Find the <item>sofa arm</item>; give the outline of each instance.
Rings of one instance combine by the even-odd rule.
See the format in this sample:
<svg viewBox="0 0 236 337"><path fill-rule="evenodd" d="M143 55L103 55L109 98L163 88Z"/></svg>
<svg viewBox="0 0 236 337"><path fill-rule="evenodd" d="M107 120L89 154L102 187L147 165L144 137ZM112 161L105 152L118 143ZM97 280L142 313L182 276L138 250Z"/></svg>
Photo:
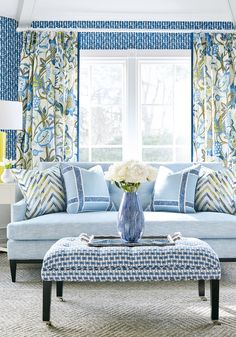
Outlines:
<svg viewBox="0 0 236 337"><path fill-rule="evenodd" d="M24 199L23 199L16 203L11 205L11 222L16 222L21 221L25 219L26 208L26 204Z"/></svg>

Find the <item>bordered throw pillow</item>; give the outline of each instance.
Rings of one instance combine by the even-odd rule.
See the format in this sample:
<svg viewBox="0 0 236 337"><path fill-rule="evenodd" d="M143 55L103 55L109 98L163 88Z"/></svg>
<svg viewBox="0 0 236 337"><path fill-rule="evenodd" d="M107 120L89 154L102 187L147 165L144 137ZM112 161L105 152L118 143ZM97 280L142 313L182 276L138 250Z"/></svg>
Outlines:
<svg viewBox="0 0 236 337"><path fill-rule="evenodd" d="M185 169L178 172L174 172L167 167L161 166L158 171L158 175L155 183L154 190L153 200L151 210L156 211L165 211L183 213L195 213L194 203L195 195L195 190L197 182L200 169L200 165L196 165Z"/></svg>
<svg viewBox="0 0 236 337"><path fill-rule="evenodd" d="M88 170L75 166L67 164L61 164L60 168L64 179L65 188L66 192L67 204L67 213L74 213L94 211L112 211L116 210L112 202L111 202L107 184L105 180L103 171L101 166L97 165L93 167Z"/></svg>
<svg viewBox="0 0 236 337"><path fill-rule="evenodd" d="M205 211L218 212L223 213L236 214L235 200L236 182L236 174L235 170L227 169L216 171L208 168L202 167L197 184L196 188L195 201L196 211Z"/></svg>
<svg viewBox="0 0 236 337"><path fill-rule="evenodd" d="M65 211L66 206L65 201L65 196L63 184L61 175L60 170L58 166L54 166L47 169L40 171L37 169L28 170L20 169L13 169L12 172L16 179L18 183L26 202L26 218L31 218L50 213Z"/></svg>

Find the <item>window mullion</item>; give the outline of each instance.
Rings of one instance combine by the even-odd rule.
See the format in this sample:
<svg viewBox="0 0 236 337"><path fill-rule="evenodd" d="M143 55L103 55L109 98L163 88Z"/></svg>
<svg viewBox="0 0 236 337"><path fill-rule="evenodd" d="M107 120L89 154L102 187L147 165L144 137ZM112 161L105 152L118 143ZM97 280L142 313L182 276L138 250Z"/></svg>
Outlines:
<svg viewBox="0 0 236 337"><path fill-rule="evenodd" d="M92 113L91 109L92 109L91 103L92 99L92 89L91 91L92 85L92 76L93 68L91 64L90 63L89 70L89 126L88 130L89 130L88 134L89 138L89 162L93 161L92 160L92 147L91 130L92 120L91 122L92 117Z"/></svg>
<svg viewBox="0 0 236 337"><path fill-rule="evenodd" d="M136 159L140 159L139 135L138 128L139 130L138 120L139 122L138 115L138 65L137 58L133 57L127 58L127 63L126 96L127 97L126 104L126 112L124 136L123 160Z"/></svg>
<svg viewBox="0 0 236 337"><path fill-rule="evenodd" d="M177 153L175 152L177 151L176 146L176 133L177 131L175 125L177 124L175 119L176 119L179 117L175 115L175 91L176 73L176 64L173 65L174 69L173 75L172 90L172 109L173 127L172 131L173 133L173 162L176 162Z"/></svg>

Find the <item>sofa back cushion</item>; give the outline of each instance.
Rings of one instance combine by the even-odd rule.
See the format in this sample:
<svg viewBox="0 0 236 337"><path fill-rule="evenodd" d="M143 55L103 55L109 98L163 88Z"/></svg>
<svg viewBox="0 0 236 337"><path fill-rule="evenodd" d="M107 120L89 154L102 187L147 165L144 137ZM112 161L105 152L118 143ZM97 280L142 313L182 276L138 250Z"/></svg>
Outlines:
<svg viewBox="0 0 236 337"><path fill-rule="evenodd" d="M146 183L141 185L138 191L141 201L143 209L144 211L151 203L152 196L154 185L154 183ZM113 184L110 183L110 181L107 181L107 185L110 193L111 199L117 209L119 208L120 203L123 192ZM157 168L164 166L170 168L174 172L176 172L193 165L190 161L189 163L151 163L151 165ZM92 167L96 165L101 165L104 172L108 170L109 166L113 163L106 163L84 162L70 162L69 164L74 166L79 167L86 169L90 169ZM218 163L204 163L204 166L212 168L217 170L222 168L222 164ZM40 168L43 169L50 167L56 163L50 162L40 162ZM69 163L64 163L67 164Z"/></svg>

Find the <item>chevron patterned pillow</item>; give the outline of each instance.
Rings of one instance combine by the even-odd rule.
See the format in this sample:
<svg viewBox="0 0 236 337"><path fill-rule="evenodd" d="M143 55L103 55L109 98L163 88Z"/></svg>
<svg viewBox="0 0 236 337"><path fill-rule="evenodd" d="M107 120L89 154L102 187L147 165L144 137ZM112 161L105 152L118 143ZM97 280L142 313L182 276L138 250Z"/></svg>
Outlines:
<svg viewBox="0 0 236 337"><path fill-rule="evenodd" d="M208 168L202 168L200 172L199 178L197 182L195 197L195 209L198 211L205 211L218 212L223 213L236 214L236 209L234 197L236 188L236 172L230 169L226 169L218 171L215 171Z"/></svg>
<svg viewBox="0 0 236 337"><path fill-rule="evenodd" d="M13 173L18 183L22 193L26 201L26 218L31 218L39 216L45 214L58 212L65 211L66 207L65 200L65 195L59 167L56 165L40 172L38 169L28 170L16 169L12 170L12 174Z"/></svg>

